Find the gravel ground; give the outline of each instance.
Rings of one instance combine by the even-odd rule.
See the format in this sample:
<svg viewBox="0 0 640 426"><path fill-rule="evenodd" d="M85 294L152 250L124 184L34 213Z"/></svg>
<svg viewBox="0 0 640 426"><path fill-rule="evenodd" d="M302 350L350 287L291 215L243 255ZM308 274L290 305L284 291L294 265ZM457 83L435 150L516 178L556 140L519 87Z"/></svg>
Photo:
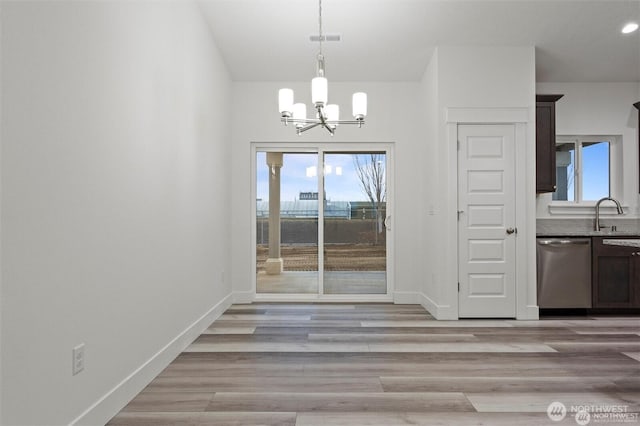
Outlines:
<svg viewBox="0 0 640 426"><path fill-rule="evenodd" d="M386 249L385 245L357 244L335 244L333 245L325 245L324 257L325 261L325 270L330 271L386 271ZM282 245L281 250L281 255L284 261L284 271L318 271L317 246L295 245ZM268 246L258 245L257 250L257 256L258 272L263 271L265 262L268 256Z"/></svg>

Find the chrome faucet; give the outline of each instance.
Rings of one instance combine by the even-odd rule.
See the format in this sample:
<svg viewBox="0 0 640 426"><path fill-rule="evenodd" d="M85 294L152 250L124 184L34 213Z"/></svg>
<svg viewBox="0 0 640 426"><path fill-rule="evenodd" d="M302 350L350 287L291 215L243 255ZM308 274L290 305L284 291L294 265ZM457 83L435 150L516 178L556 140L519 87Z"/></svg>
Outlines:
<svg viewBox="0 0 640 426"><path fill-rule="evenodd" d="M604 197L597 201L595 208L595 212L596 216L595 221L595 231L600 231L602 227L607 227L605 226L601 226L600 223L600 205L603 201L607 201L608 200L614 202L616 205L617 210L617 214L621 215L624 214L621 204L616 199L609 197Z"/></svg>

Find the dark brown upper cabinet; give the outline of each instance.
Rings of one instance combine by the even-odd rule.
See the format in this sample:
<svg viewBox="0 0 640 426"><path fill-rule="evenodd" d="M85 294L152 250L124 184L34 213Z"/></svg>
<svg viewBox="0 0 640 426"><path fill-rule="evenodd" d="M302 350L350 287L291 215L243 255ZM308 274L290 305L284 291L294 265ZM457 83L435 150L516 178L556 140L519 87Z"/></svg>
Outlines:
<svg viewBox="0 0 640 426"><path fill-rule="evenodd" d="M536 95L536 193L555 192L556 188L556 139L555 116L555 103L565 95L550 94L548 95Z"/></svg>

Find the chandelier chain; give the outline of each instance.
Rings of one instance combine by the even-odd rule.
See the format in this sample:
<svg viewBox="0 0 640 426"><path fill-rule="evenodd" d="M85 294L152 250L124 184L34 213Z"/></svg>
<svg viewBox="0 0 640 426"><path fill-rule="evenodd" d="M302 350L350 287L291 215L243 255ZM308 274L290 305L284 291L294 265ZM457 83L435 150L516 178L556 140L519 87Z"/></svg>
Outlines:
<svg viewBox="0 0 640 426"><path fill-rule="evenodd" d="M322 7L322 0L319 0L319 54L322 55Z"/></svg>

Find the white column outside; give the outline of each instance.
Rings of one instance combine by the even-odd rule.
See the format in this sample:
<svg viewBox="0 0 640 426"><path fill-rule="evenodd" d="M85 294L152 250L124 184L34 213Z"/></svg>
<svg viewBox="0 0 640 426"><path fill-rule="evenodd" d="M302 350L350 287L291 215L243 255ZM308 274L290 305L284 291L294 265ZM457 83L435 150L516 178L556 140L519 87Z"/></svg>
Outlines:
<svg viewBox="0 0 640 426"><path fill-rule="evenodd" d="M266 162L269 168L269 173L270 177L269 182L269 251L265 266L266 273L270 275L277 275L283 273L283 261L281 257L280 245L281 241L280 214L280 171L283 164L283 153L279 152L267 152L266 158Z"/></svg>

